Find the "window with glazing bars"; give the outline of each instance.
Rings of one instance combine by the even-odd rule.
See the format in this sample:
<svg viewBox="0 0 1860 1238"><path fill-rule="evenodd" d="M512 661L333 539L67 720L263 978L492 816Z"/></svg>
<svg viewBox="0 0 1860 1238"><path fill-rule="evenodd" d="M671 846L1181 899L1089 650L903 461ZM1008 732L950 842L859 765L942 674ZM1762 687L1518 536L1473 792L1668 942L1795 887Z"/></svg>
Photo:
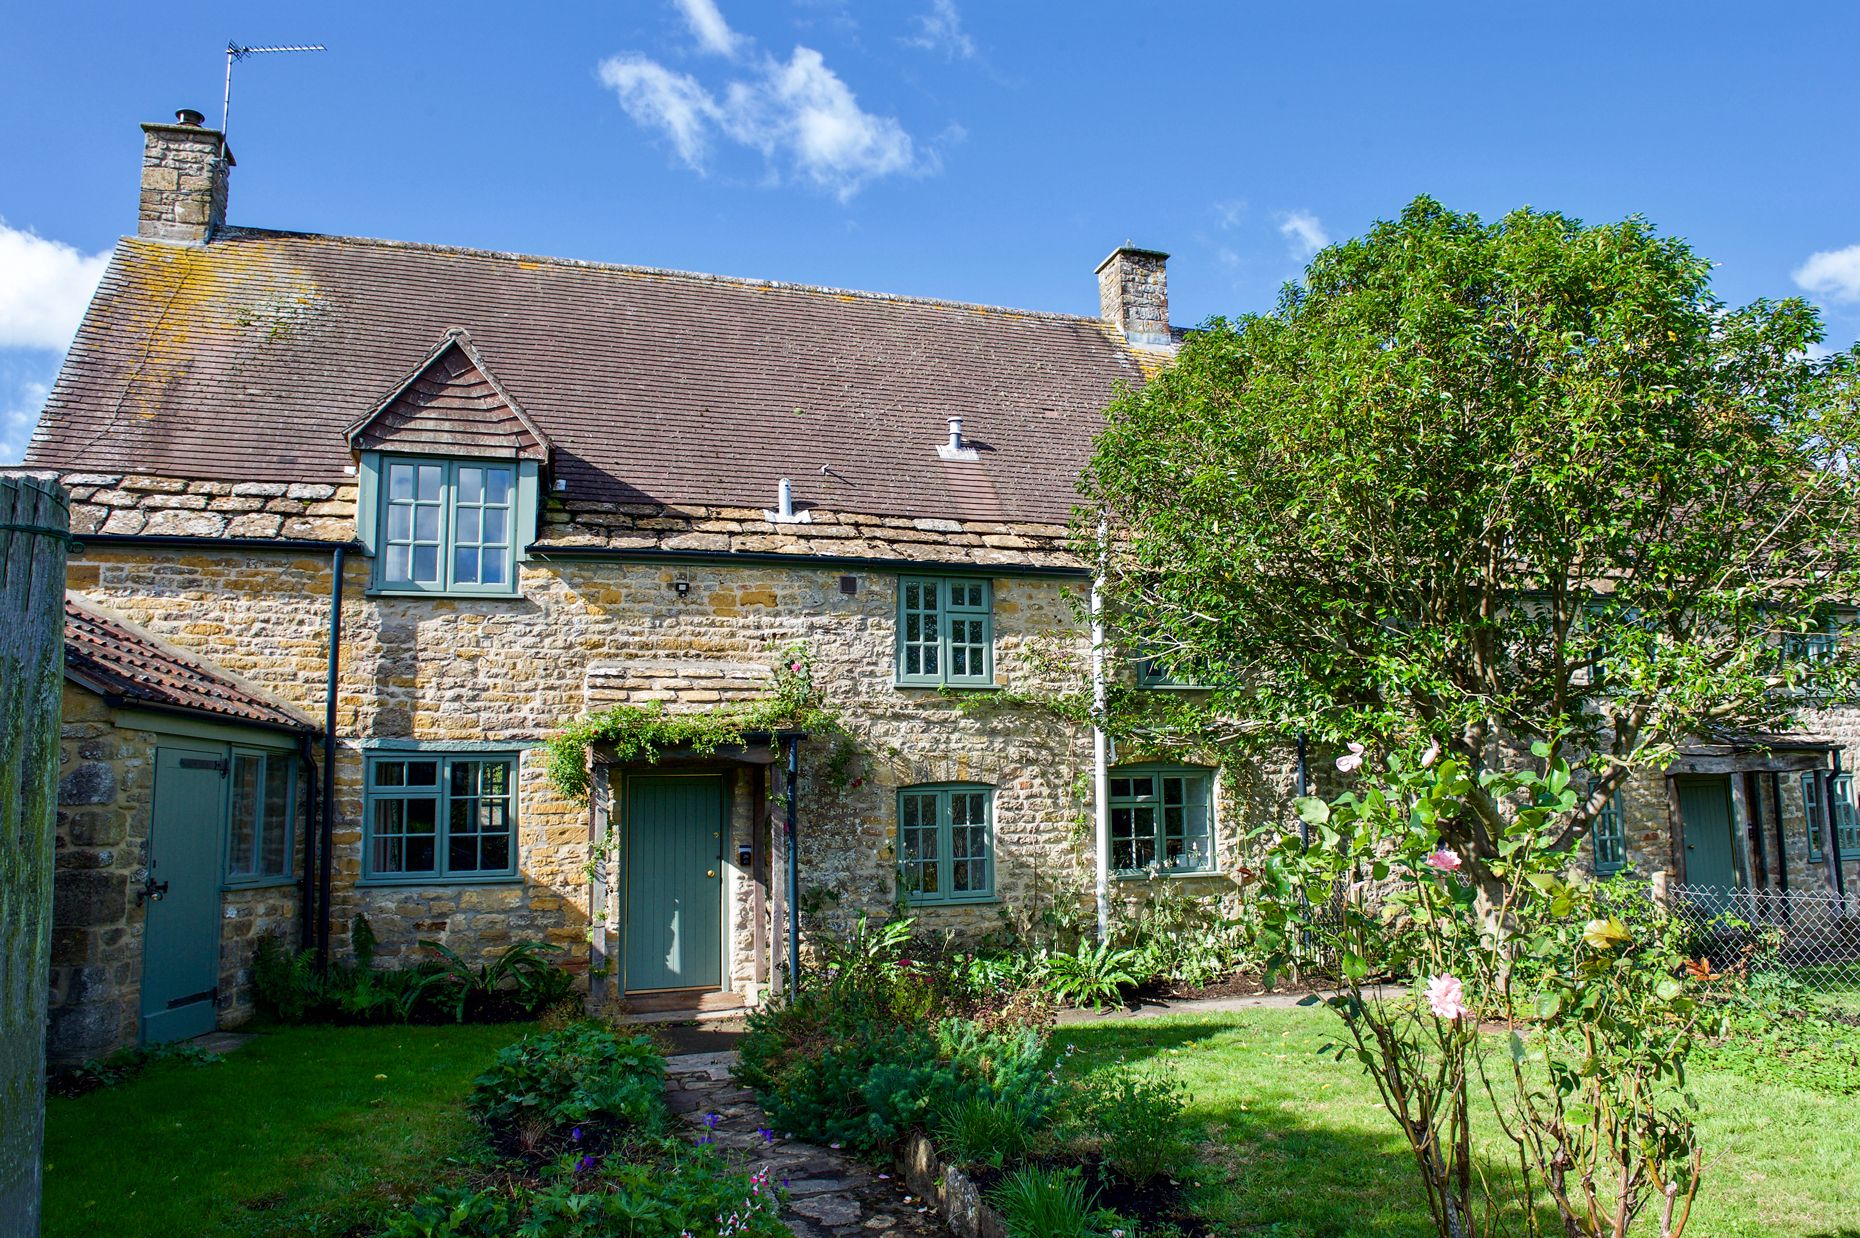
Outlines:
<svg viewBox="0 0 1860 1238"><path fill-rule="evenodd" d="M1111 868L1127 874L1153 871L1168 873L1210 872L1214 869L1210 771L1180 767L1161 767L1145 769L1114 769L1110 773Z"/></svg>
<svg viewBox="0 0 1860 1238"><path fill-rule="evenodd" d="M1860 856L1860 813L1855 809L1852 774L1839 774L1832 779L1835 841L1842 860ZM1820 788L1828 776L1820 773L1804 773L1801 777L1809 860L1817 864L1823 860L1821 806Z"/></svg>
<svg viewBox="0 0 1860 1238"><path fill-rule="evenodd" d="M1599 876L1612 875L1626 865L1625 834L1622 796L1617 792L1592 822L1592 839L1595 873Z"/></svg>
<svg viewBox="0 0 1860 1238"><path fill-rule="evenodd" d="M389 459L383 462L381 533L377 583L383 588L441 592L511 592L514 588L514 535L515 471L513 466L467 461Z"/></svg>
<svg viewBox="0 0 1860 1238"><path fill-rule="evenodd" d="M293 753L234 750L231 756L230 818L226 854L226 879L228 884L258 883L291 876L297 758Z"/></svg>
<svg viewBox="0 0 1860 1238"><path fill-rule="evenodd" d="M992 789L981 785L906 787L899 792L898 870L901 893L912 902L923 903L972 901L993 897Z"/></svg>
<svg viewBox="0 0 1860 1238"><path fill-rule="evenodd" d="M900 684L932 686L943 685L991 686L994 679L992 659L992 585L987 579L906 577L900 580L898 628L897 677Z"/></svg>
<svg viewBox="0 0 1860 1238"><path fill-rule="evenodd" d="M370 757L367 770L366 839L366 877L388 879L424 876L439 880L508 876L515 872L514 756L416 754Z"/></svg>

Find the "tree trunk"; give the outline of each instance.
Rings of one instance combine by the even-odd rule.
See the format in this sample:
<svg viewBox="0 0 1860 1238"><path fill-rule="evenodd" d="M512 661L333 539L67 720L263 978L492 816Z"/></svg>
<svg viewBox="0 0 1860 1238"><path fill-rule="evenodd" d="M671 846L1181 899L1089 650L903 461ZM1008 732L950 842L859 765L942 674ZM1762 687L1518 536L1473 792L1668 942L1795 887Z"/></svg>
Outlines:
<svg viewBox="0 0 1860 1238"><path fill-rule="evenodd" d="M0 1233L32 1235L39 1229L53 845L59 758L64 583L69 521L67 496L56 481L24 476L0 477Z"/></svg>

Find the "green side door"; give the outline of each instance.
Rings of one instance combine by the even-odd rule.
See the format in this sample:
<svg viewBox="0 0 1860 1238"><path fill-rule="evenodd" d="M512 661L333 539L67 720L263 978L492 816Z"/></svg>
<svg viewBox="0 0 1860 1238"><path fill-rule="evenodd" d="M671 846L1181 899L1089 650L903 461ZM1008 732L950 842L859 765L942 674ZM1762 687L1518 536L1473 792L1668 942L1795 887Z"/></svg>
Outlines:
<svg viewBox="0 0 1860 1238"><path fill-rule="evenodd" d="M641 776L627 779L625 805L625 991L720 988L722 976L722 835L725 809L722 780L719 776Z"/></svg>
<svg viewBox="0 0 1860 1238"><path fill-rule="evenodd" d="M215 1030L217 1015L221 837L226 819L228 753L223 747L157 747L148 867L150 895L145 903L144 953L141 992L142 1033L145 1044L182 1040Z"/></svg>
<svg viewBox="0 0 1860 1238"><path fill-rule="evenodd" d="M1741 866L1736 845L1728 778L1721 776L1680 777L1676 781L1682 821L1685 885L1733 889L1741 885Z"/></svg>

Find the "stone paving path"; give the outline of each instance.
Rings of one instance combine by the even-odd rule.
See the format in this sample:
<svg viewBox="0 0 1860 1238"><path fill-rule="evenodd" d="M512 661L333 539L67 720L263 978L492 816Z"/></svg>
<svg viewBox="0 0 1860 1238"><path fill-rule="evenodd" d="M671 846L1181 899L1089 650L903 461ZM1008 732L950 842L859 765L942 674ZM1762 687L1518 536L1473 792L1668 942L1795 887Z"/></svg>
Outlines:
<svg viewBox="0 0 1860 1238"><path fill-rule="evenodd" d="M710 1121L715 1146L750 1170L766 1165L773 1169L776 1182L785 1181L790 1197L781 1217L798 1238L947 1238L941 1217L921 1198L914 1197L898 1177L870 1167L838 1151L785 1138L776 1131L772 1140L761 1132L769 1123L751 1091L738 1087L729 1075L736 1056L732 1051L673 1055L667 1059L667 1100L672 1111L698 1136Z"/></svg>

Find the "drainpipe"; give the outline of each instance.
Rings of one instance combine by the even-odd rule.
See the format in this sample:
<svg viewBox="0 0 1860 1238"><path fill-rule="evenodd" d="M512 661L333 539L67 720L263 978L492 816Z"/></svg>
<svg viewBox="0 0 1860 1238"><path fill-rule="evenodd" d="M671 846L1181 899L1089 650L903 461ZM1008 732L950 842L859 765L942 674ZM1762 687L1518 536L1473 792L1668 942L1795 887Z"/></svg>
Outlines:
<svg viewBox="0 0 1860 1238"><path fill-rule="evenodd" d="M1838 747L1831 750L1832 768L1827 778L1826 793L1823 797L1823 814L1825 823L1824 840L1824 853L1830 866L1835 895L1842 901L1841 913L1845 914L1845 888L1843 856L1840 849L1840 837L1834 807L1835 785L1842 773L1842 751Z"/></svg>
<svg viewBox="0 0 1860 1238"><path fill-rule="evenodd" d="M1786 856L1787 846L1780 789L1780 774L1772 769L1770 776L1772 803L1774 807L1773 826L1776 842L1778 883L1782 896L1782 905L1785 925L1793 923L1789 897L1789 884Z"/></svg>
<svg viewBox="0 0 1860 1238"><path fill-rule="evenodd" d="M318 863L318 916L316 926L317 963L320 971L326 971L329 962L333 819L335 810L337 698L340 664L341 616L346 551L339 545L333 552L326 685L325 727L323 748L324 772Z"/></svg>
<svg viewBox="0 0 1860 1238"><path fill-rule="evenodd" d="M305 779L303 800L308 820L302 830L302 861L299 884L300 896L299 949L312 949L315 944L315 893L317 817L320 803L314 750L309 733L299 734L299 761Z"/></svg>
<svg viewBox="0 0 1860 1238"><path fill-rule="evenodd" d="M787 902L789 970L789 994L791 999L798 996L799 972L799 931L797 829L798 735L787 738L786 765L785 846L787 873Z"/></svg>
<svg viewBox="0 0 1860 1238"><path fill-rule="evenodd" d="M1296 738L1295 790L1298 797L1302 799L1309 794L1307 735L1301 731ZM1302 848L1308 851L1310 842L1310 825L1300 813L1298 828Z"/></svg>
<svg viewBox="0 0 1860 1238"><path fill-rule="evenodd" d="M1096 858L1094 886L1098 942L1102 945L1110 937L1110 815L1108 785L1108 736L1106 731L1108 696L1106 676L1102 586L1108 558L1107 522L1101 517L1098 527L1099 564L1092 580L1089 597L1092 689L1094 834Z"/></svg>

